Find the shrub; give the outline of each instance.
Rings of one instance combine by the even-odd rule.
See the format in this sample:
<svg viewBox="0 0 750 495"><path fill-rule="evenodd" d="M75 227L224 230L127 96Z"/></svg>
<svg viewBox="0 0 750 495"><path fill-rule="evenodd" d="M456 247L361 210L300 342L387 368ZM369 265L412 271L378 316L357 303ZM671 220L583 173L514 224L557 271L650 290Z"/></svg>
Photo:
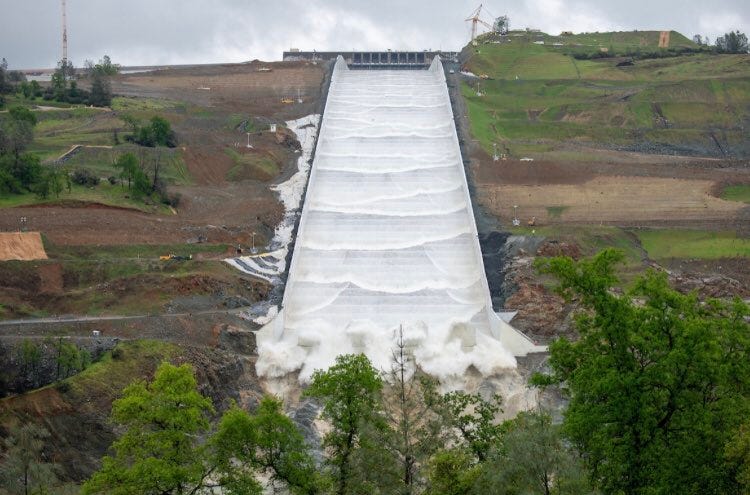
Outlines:
<svg viewBox="0 0 750 495"><path fill-rule="evenodd" d="M84 186L90 187L94 187L98 185L101 179L93 173L87 169L76 169L72 175L72 179L73 183Z"/></svg>

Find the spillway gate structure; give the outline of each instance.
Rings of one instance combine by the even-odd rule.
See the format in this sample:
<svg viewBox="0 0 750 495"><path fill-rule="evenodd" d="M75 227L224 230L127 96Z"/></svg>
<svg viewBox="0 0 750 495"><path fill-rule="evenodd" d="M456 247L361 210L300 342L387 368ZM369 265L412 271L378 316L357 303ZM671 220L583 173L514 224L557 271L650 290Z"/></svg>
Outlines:
<svg viewBox="0 0 750 495"><path fill-rule="evenodd" d="M424 371L438 376L463 374L471 365L483 373L516 366L515 356L543 350L498 317L493 311L444 73L438 56L427 70L350 70L341 56L335 63L280 314L259 333L259 375L277 375L301 369L300 380L309 377L314 369L330 367L338 354L365 352L376 367L387 370L396 338L402 337Z"/></svg>

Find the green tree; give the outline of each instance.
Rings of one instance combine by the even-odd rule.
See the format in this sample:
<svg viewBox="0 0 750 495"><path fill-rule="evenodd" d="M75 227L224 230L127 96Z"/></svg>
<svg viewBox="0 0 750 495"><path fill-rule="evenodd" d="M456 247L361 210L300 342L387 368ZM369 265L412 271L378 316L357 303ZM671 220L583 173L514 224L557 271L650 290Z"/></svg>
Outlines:
<svg viewBox="0 0 750 495"><path fill-rule="evenodd" d="M575 262L569 258L554 258L541 261L542 272L554 274L560 281L559 291L566 297L577 297L584 309L575 318L580 337L575 343L563 338L550 345L552 376L535 376L536 384L561 383L570 394L570 404L565 414L564 431L585 456L593 477L605 493L642 494L676 493L687 494L715 494L738 493L737 466L725 461L726 446L750 412L750 330L747 323L748 307L739 300L729 303L712 300L703 303L694 295L684 295L670 289L665 274L651 272L639 278L630 292L619 296L610 289L618 282L612 267L624 258L619 251L604 250L592 259Z"/></svg>
<svg viewBox="0 0 750 495"><path fill-rule="evenodd" d="M364 354L338 356L334 365L326 371L318 370L314 372L310 386L305 392L306 396L317 398L322 401L322 417L330 423L331 429L324 437L323 445L328 451L327 464L331 469L335 484L335 493L342 495L352 493L355 487L351 485L353 455L358 446L363 424L367 423L378 411L379 407L378 395L383 385L381 378Z"/></svg>
<svg viewBox="0 0 750 495"><path fill-rule="evenodd" d="M26 495L50 493L48 489L57 484L56 465L45 461L43 457L43 450L46 442L50 435L46 429L33 424L11 427L8 435L3 441L4 451L2 455L3 461L0 465L0 477L3 481L2 485L12 494Z"/></svg>
<svg viewBox="0 0 750 495"><path fill-rule="evenodd" d="M31 383L34 388L39 380L37 374L39 363L41 362L42 352L40 346L30 339L24 339L19 350L19 359L21 366L21 371L26 380Z"/></svg>
<svg viewBox="0 0 750 495"><path fill-rule="evenodd" d="M8 113L10 118L4 119L0 128L0 153L9 153L13 155L16 163L18 163L21 155L33 140L33 131L37 121L33 113L28 108L16 106L10 109Z"/></svg>
<svg viewBox="0 0 750 495"><path fill-rule="evenodd" d="M425 482L425 478L420 471L432 454L436 452L441 443L441 434L444 425L440 417L431 407L430 397L437 384L419 371L412 356L407 352L402 330L400 330L392 360L391 368L385 377L384 386L381 394L382 410L382 426L372 425L366 432L370 434L365 436L373 446L365 455L369 459L378 459L365 471L378 478L381 489L386 488L389 493L412 494L422 492ZM383 449L387 455L378 455L372 451L375 446Z"/></svg>
<svg viewBox="0 0 750 495"><path fill-rule="evenodd" d="M214 472L216 466L209 462L209 450L206 443L199 440L209 429L209 416L214 410L210 400L199 393L192 368L186 364L178 367L163 362L157 370L152 383L139 382L133 383L124 390L123 397L113 402L112 419L123 428L125 432L111 445L115 455L104 457L101 468L83 486L82 494L104 493L117 495L122 494L189 494L198 493L209 485L208 479Z"/></svg>
<svg viewBox="0 0 750 495"><path fill-rule="evenodd" d="M63 168L58 166L53 165L41 168L41 172L36 180L33 188L39 198L46 199L53 194L57 199L63 190L69 178L67 171Z"/></svg>
<svg viewBox="0 0 750 495"><path fill-rule="evenodd" d="M439 451L429 459L427 468L429 484L428 494L433 495L468 495L473 493L473 488L479 473L479 468L473 454L463 447L457 447Z"/></svg>
<svg viewBox="0 0 750 495"><path fill-rule="evenodd" d="M730 465L738 466L738 479L742 487L741 493L744 495L750 494L750 422L745 422L739 429L737 433L728 443L725 454Z"/></svg>
<svg viewBox="0 0 750 495"><path fill-rule="evenodd" d="M153 136L153 140L156 145L165 146L170 146L173 135L170 123L165 119L155 115L151 120L151 135Z"/></svg>
<svg viewBox="0 0 750 495"><path fill-rule="evenodd" d="M511 495L516 493L547 495L581 495L594 493L580 459L564 442L557 425L553 425L549 415L541 412L522 412L515 419L508 421L504 424L505 431L499 444L494 446L486 462L482 463L473 491L474 494Z"/></svg>
<svg viewBox="0 0 750 495"><path fill-rule="evenodd" d="M89 103L94 106L99 107L105 107L110 105L112 97L111 85L108 78L98 72L94 72L91 78L91 90L89 98Z"/></svg>
<svg viewBox="0 0 750 495"><path fill-rule="evenodd" d="M131 189L131 183L139 168L138 158L132 153L129 152L119 156L113 165L116 169L120 170L119 177L124 180L127 179L128 183L128 189Z"/></svg>
<svg viewBox="0 0 750 495"><path fill-rule="evenodd" d="M475 457L477 462L481 462L485 460L492 446L498 443L503 429L502 425L496 423L496 416L502 411L501 406L502 400L499 395L493 395L490 400L486 400L478 393L472 394L462 391L453 391L432 399L433 407L437 408L442 414L450 436L457 432L459 441L464 443L466 447ZM453 441L448 437L447 442Z"/></svg>
<svg viewBox="0 0 750 495"><path fill-rule="evenodd" d="M231 408L223 415L213 441L225 480L231 480L232 484L244 486L252 490L260 489L252 474L258 469L273 481L279 481L285 484L292 493L304 495L318 493L320 488L320 484L313 460L302 435L290 418L283 413L281 400L266 395L261 401L255 414L251 415L235 406Z"/></svg>
<svg viewBox="0 0 750 495"><path fill-rule="evenodd" d="M42 96L42 90L41 86L38 81L34 80L32 80L29 84L31 92L31 96L32 98L36 98Z"/></svg>
<svg viewBox="0 0 750 495"><path fill-rule="evenodd" d="M716 41L716 46L719 51L726 53L748 53L748 40L746 35L740 31L728 32L722 37L718 37Z"/></svg>

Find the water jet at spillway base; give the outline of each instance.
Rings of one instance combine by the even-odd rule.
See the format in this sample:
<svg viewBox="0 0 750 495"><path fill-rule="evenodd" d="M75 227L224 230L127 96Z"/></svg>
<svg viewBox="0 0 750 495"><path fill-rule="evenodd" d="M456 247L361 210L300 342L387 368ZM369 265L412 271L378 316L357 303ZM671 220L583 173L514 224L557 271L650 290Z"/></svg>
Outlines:
<svg viewBox="0 0 750 495"><path fill-rule="evenodd" d="M350 70L340 56L334 67L280 314L259 331L258 375L277 378L299 370L299 381L306 382L314 370L328 368L339 354L364 352L378 369L387 369L400 333L420 368L436 377L459 376L472 366L484 375L516 366L515 357L545 350L501 320L492 307L443 68L437 56L428 70Z"/></svg>

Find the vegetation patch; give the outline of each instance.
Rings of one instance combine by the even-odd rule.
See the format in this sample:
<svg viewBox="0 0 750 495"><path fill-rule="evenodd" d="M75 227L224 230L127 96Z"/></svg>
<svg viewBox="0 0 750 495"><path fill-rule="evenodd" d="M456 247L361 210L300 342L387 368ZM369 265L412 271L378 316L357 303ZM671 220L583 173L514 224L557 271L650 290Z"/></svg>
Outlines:
<svg viewBox="0 0 750 495"><path fill-rule="evenodd" d="M721 192L720 197L725 200L742 202L750 204L750 184L743 184L741 185L730 185L723 188Z"/></svg>
<svg viewBox="0 0 750 495"><path fill-rule="evenodd" d="M555 149L574 142L598 146L653 150L654 146L691 154L723 156L727 153L742 156L750 152L743 134L743 123L749 118L750 98L750 63L746 55L730 54L700 46L675 32L670 32L670 51L658 48L660 32L598 33L564 36L552 36L542 33L513 32L501 40L487 41L474 47L465 68L482 78L464 79L461 90L466 102L472 133L489 153L495 143L509 149L512 157L520 157L531 146L544 146ZM627 53L636 60L624 65L622 55ZM720 136L718 145L711 135Z"/></svg>
<svg viewBox="0 0 750 495"><path fill-rule="evenodd" d="M736 233L732 231L720 231L716 232L695 230L660 229L642 230L637 232L638 237L651 258L656 259L680 258L689 259L714 259L738 257L750 257L750 239L737 237Z"/></svg>
<svg viewBox="0 0 750 495"><path fill-rule="evenodd" d="M546 209L549 217L559 219L562 215L564 211L569 207L565 206L547 206Z"/></svg>
<svg viewBox="0 0 750 495"><path fill-rule="evenodd" d="M232 159L235 165L227 172L227 180L235 182L250 179L266 181L272 180L279 174L281 166L281 160L273 154L269 152L255 152L253 151L241 153L231 148L226 148L225 151Z"/></svg>

